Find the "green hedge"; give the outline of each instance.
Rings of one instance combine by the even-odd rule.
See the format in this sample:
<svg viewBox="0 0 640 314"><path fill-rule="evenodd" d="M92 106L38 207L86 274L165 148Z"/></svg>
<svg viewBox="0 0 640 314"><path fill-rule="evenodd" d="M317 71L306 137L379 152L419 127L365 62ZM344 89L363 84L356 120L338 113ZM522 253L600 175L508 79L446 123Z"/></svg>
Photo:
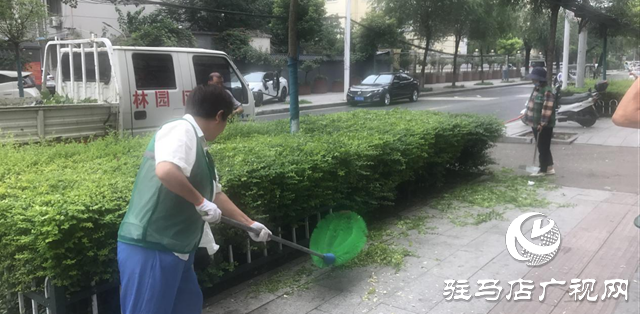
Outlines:
<svg viewBox="0 0 640 314"><path fill-rule="evenodd" d="M394 201L400 186L416 186L408 183L415 180L425 183L421 189L441 184L452 171L476 170L490 163L487 152L503 131L502 122L489 117L394 110L390 111L356 111L331 115L302 117L300 134L289 135L287 121L231 124L211 149L225 190L241 208L271 226L291 224L325 206L339 205L363 213ZM6 289L26 289L34 278L52 277L55 283L77 289L93 281L109 280L116 275L115 253L116 235L119 223L125 211L141 156L150 137L133 138L109 136L85 143L39 144L24 146L0 145L0 264L4 272L0 281ZM233 238L234 231L214 227L218 243L244 243L246 236Z"/></svg>

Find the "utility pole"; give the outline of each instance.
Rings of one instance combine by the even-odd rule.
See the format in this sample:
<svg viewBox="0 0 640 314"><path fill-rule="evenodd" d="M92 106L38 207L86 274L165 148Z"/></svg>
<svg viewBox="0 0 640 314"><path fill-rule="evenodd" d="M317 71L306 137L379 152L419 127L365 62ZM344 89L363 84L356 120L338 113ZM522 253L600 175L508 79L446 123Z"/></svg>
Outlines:
<svg viewBox="0 0 640 314"><path fill-rule="evenodd" d="M350 40L351 30L351 0L347 0L346 3L345 24L344 45L344 96L344 100L347 101L347 94L350 84L350 44L351 38Z"/></svg>
<svg viewBox="0 0 640 314"><path fill-rule="evenodd" d="M607 68L607 43L608 29L605 25L604 28L604 36L603 43L602 62L602 80L607 80L607 72L606 74Z"/></svg>
<svg viewBox="0 0 640 314"><path fill-rule="evenodd" d="M563 56L562 76L563 80L562 81L562 89L566 89L569 78L569 73L568 68L569 64L570 42L570 19L571 17L569 11L565 9L564 37Z"/></svg>
<svg viewBox="0 0 640 314"><path fill-rule="evenodd" d="M298 0L291 0L289 14L288 62L290 91L290 133L296 133L300 130L299 113L298 74L298 52L297 29L297 20Z"/></svg>

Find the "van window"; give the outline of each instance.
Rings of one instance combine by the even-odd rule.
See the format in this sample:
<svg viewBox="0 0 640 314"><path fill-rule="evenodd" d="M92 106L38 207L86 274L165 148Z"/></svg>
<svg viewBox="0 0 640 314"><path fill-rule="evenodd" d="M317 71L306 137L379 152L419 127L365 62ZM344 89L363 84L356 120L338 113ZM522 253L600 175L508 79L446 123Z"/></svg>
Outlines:
<svg viewBox="0 0 640 314"><path fill-rule="evenodd" d="M172 55L168 54L136 53L132 53L132 58L136 87L137 90L173 90L177 89L173 59Z"/></svg>
<svg viewBox="0 0 640 314"><path fill-rule="evenodd" d="M247 89L241 82L238 77L238 75L231 66L226 58L217 56L203 55L197 55L193 57L193 63L196 81L196 85L203 85L208 83L209 75L213 72L218 72L223 78L225 87L232 92L233 96L239 101L244 104L248 103Z"/></svg>
<svg viewBox="0 0 640 314"><path fill-rule="evenodd" d="M109 84L111 77L111 67L108 54L106 51L98 52L98 57L100 76L100 82L107 84ZM95 82L95 70L94 53L86 51L85 54L86 80L88 82ZM74 52L73 56L74 70L74 82L82 82L82 71L81 52ZM61 55L62 73L63 81L70 81L70 76L69 55L67 51Z"/></svg>
<svg viewBox="0 0 640 314"><path fill-rule="evenodd" d="M2 83L17 82L17 77L11 77L4 75L0 75L0 84Z"/></svg>

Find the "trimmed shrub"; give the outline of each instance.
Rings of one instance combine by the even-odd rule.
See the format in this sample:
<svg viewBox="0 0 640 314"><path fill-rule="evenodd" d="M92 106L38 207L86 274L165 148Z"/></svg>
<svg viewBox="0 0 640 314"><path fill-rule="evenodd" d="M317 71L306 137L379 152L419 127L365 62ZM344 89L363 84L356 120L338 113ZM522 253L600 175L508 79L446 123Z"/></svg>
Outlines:
<svg viewBox="0 0 640 314"><path fill-rule="evenodd" d="M490 117L396 110L388 111L367 111L363 110L323 116L302 116L302 131L294 135L289 134L287 121L232 123L211 148L226 193L252 217L272 227L292 224L326 206L338 206L364 213L394 202L400 187L427 188L444 183L444 174L477 170L489 164L488 150L503 132L502 122ZM150 137L122 138L114 135L84 143L36 144L26 146L0 145L0 264L5 271L2 275L0 290L26 290L32 280L49 276L58 284L76 290L96 281L111 280L118 273L115 258L116 234L127 205L143 151ZM246 243L246 235L228 228L214 227L218 244ZM204 272L216 277L219 272ZM417 186L406 182L422 182Z"/></svg>

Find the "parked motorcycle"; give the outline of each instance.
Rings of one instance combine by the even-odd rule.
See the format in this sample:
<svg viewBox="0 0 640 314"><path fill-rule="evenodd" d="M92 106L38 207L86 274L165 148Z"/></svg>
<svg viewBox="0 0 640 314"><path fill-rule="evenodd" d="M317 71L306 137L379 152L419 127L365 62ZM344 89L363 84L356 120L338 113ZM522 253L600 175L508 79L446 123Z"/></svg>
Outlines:
<svg viewBox="0 0 640 314"><path fill-rule="evenodd" d="M570 96L560 97L559 93L561 86L555 86L556 92L556 116L557 122L562 122L571 121L579 123L582 127L590 127L594 125L599 117L596 111L595 106L596 102L600 99L600 93L605 92L610 84L606 81L600 81L594 85L595 92L590 88L588 92ZM525 109L520 112L522 116L521 121L526 124L524 114L525 116L528 104L528 99L525 103Z"/></svg>

